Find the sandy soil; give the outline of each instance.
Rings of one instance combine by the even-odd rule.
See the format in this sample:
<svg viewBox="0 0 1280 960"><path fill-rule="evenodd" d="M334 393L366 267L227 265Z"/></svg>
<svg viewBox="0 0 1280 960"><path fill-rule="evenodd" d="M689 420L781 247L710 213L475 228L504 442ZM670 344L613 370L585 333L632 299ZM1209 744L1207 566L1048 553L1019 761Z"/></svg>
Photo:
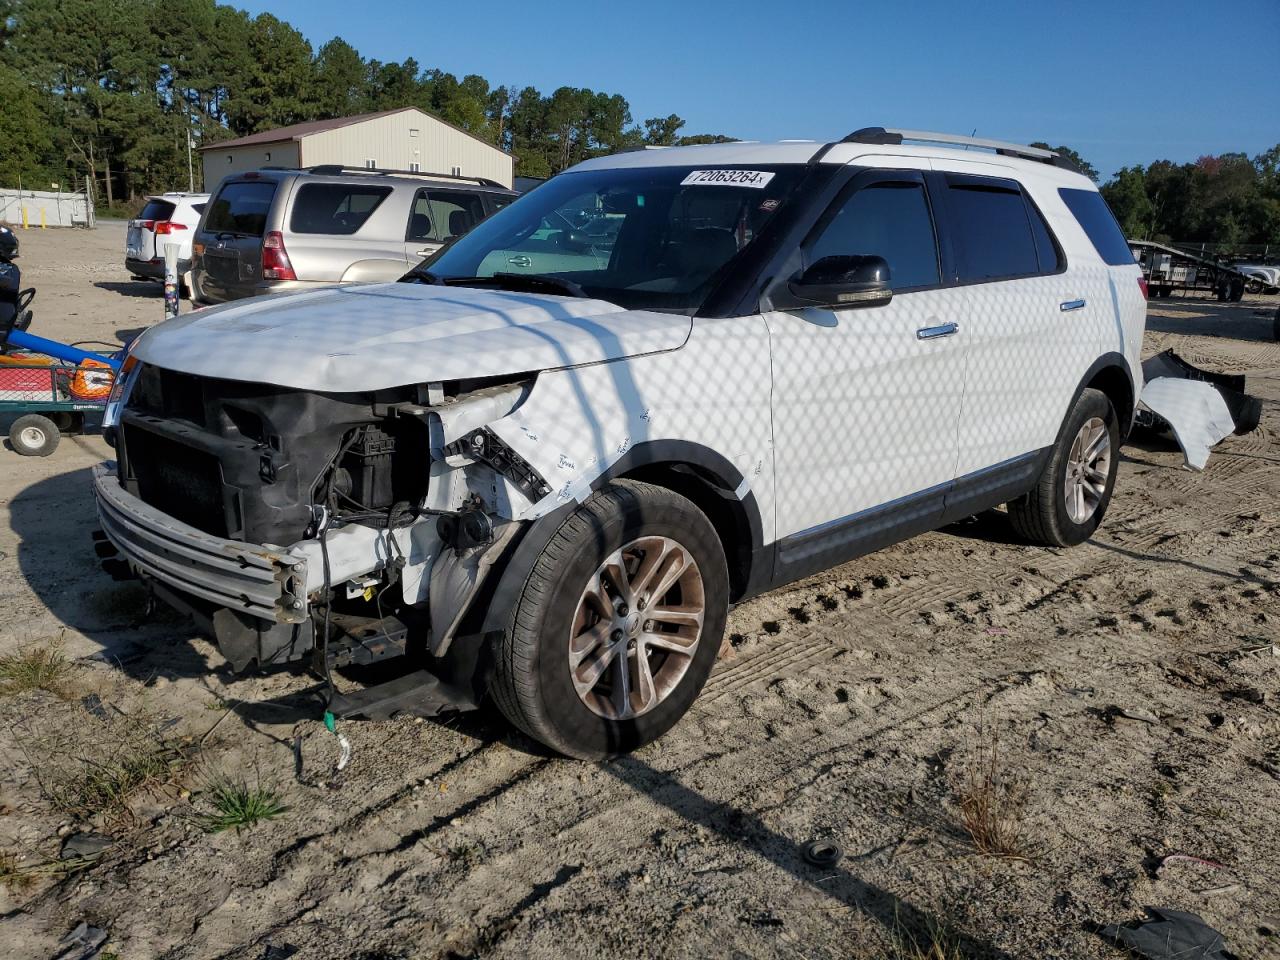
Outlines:
<svg viewBox="0 0 1280 960"><path fill-rule="evenodd" d="M743 605L731 614L731 647L690 716L662 742L619 761L594 766L550 757L487 712L440 722L341 723L355 753L348 769L336 774L337 741L318 721L314 680L301 672L235 678L180 617L145 614L139 589L107 579L92 558L88 467L109 452L97 437L69 439L45 461L0 452L0 654L59 640L72 668L59 692L0 697L0 870L22 875L0 891L0 937L6 957L47 957L81 919L110 930L107 948L120 958L260 958L296 946L301 957L912 956L910 942L947 941L956 956L1118 958L1093 925L1137 918L1146 904L1200 913L1241 957L1280 957L1280 394L1280 345L1270 338L1276 297L1229 305L1180 300L1153 303L1147 350L1174 346L1196 364L1249 375L1249 389L1266 400L1262 429L1222 443L1203 475L1182 470L1180 453L1159 444L1127 447L1112 510L1094 541L1066 552L1019 545L998 512L909 542ZM108 225L93 233L32 233L23 237L25 276L40 289L35 330L66 339L112 338L162 315L158 287L130 282L122 266L123 230ZM243 832L206 833L210 784L238 777L278 792L289 811ZM1008 804L1011 857L982 856L962 822L962 797L992 769L992 797ZM85 774L144 756L143 784L114 808L87 790ZM96 862L56 875L62 836L92 828L113 842ZM815 836L837 839L846 855L834 868L808 866L800 848Z"/></svg>

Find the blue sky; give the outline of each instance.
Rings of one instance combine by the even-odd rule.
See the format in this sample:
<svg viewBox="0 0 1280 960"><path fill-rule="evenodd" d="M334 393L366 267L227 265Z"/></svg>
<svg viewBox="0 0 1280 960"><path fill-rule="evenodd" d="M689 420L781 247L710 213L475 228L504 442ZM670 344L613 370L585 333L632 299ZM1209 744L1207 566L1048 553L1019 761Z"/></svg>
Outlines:
<svg viewBox="0 0 1280 960"><path fill-rule="evenodd" d="M446 4L381 0L367 4L341 0L256 0L242 5L252 13L270 11L300 29L316 47L339 34L367 57L399 61L411 55L424 67L484 75L492 84L534 85L545 93L566 84L627 96L635 120L676 112L688 122L684 133L725 133L745 139L836 139L863 125L882 125L955 132L1023 142L1041 140L1072 145L1107 177L1121 166L1164 158L1184 162L1207 153L1241 150L1252 156L1280 141L1280 0L1109 0L899 2L647 0Z"/></svg>

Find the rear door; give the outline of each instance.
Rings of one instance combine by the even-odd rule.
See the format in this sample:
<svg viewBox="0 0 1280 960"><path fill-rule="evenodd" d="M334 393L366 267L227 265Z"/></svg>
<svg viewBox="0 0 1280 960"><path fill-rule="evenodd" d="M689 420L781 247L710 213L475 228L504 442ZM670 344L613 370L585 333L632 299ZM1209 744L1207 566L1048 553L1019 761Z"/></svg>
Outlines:
<svg viewBox="0 0 1280 960"><path fill-rule="evenodd" d="M129 221L126 242L126 259L142 261L150 261L158 255L155 242L155 227L157 223L170 221L175 209L175 204L161 198L150 197L136 218Z"/></svg>
<svg viewBox="0 0 1280 960"><path fill-rule="evenodd" d="M959 323L965 354L965 389L959 429L958 478L993 468L1018 469L1012 462L1053 444L1071 395L1098 353L1096 314L1103 305L1096 290L1080 289L1077 276L1066 273L1066 259L1039 210L1014 179L941 172L934 175L950 251L953 293L948 319Z"/></svg>
<svg viewBox="0 0 1280 960"><path fill-rule="evenodd" d="M480 195L476 192L443 188L425 188L418 191L411 206L405 237L405 255L410 267L435 253L446 243L468 232L486 217L486 210Z"/></svg>
<svg viewBox="0 0 1280 960"><path fill-rule="evenodd" d="M254 295L255 286L261 279L262 243L278 184L270 179L226 180L207 208L198 240L204 248L200 255L200 291L205 297L222 300Z"/></svg>
<svg viewBox="0 0 1280 960"><path fill-rule="evenodd" d="M302 182L294 188L284 242L298 281L336 282L349 279L370 280L395 280L403 273L405 264L397 223L391 226L383 218L394 187L385 182L342 182L316 180ZM382 230L376 229L381 220Z"/></svg>

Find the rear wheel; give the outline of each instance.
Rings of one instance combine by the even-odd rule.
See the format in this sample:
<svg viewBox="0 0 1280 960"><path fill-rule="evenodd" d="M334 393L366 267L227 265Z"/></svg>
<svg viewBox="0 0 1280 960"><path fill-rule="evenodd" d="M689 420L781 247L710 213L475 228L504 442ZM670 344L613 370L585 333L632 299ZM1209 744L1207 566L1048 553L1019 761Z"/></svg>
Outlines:
<svg viewBox="0 0 1280 960"><path fill-rule="evenodd" d="M564 754L588 760L631 751L661 736L679 720L697 697L715 661L727 617L728 581L722 546L707 517L689 501L665 489L634 481L617 481L594 495L563 524L534 565L507 631L495 642L491 694L505 716L529 735Z"/></svg>
<svg viewBox="0 0 1280 960"><path fill-rule="evenodd" d="M1086 541L1098 527L1111 498L1118 466L1119 434L1115 411L1106 394L1094 389L1085 389L1068 414L1042 474L1031 492L1007 506L1014 530L1027 539L1049 545L1070 546Z"/></svg>
<svg viewBox="0 0 1280 960"><path fill-rule="evenodd" d="M56 448L60 438L59 430L53 421L43 415L29 414L19 417L10 427L9 438L15 452L24 456L49 456Z"/></svg>

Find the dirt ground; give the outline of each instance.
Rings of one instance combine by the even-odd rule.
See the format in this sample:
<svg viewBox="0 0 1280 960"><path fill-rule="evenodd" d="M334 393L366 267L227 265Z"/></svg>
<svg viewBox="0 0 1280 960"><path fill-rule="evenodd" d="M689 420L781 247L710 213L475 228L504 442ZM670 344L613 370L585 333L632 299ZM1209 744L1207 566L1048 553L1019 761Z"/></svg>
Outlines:
<svg viewBox="0 0 1280 960"><path fill-rule="evenodd" d="M1146 905L1194 911L1220 932L1238 957L1280 957L1280 345L1270 337L1277 297L1152 302L1147 351L1173 346L1195 364L1249 375L1249 391L1265 399L1262 429L1222 443L1201 475L1183 469L1178 451L1158 443L1126 447L1114 503L1098 536L1075 550L1047 550L1017 543L999 512L916 539L742 605L730 615L731 646L691 714L666 739L627 758L596 766L552 757L486 712L442 721L340 722L354 755L337 773L338 739L319 722L316 681L302 671L236 678L181 617L145 613L139 588L107 578L94 561L88 468L110 452L98 437L66 439L48 460L0 454L0 655L59 646L68 662L54 691L0 694L0 954L45 959L82 919L109 932L104 957L302 958L671 956L926 957L1066 958L1120 957L1095 926L1137 919ZM92 232L23 234L24 276L39 289L34 331L68 339L111 339L161 317L159 287L131 282L122 267L123 228L107 224ZM288 810L243 831L210 832L213 786L239 780L276 794ZM111 841L97 857L59 861L63 838L89 830ZM838 840L845 856L832 867L809 866L800 851L814 837ZM1003 857L980 852L973 825L994 827Z"/></svg>

